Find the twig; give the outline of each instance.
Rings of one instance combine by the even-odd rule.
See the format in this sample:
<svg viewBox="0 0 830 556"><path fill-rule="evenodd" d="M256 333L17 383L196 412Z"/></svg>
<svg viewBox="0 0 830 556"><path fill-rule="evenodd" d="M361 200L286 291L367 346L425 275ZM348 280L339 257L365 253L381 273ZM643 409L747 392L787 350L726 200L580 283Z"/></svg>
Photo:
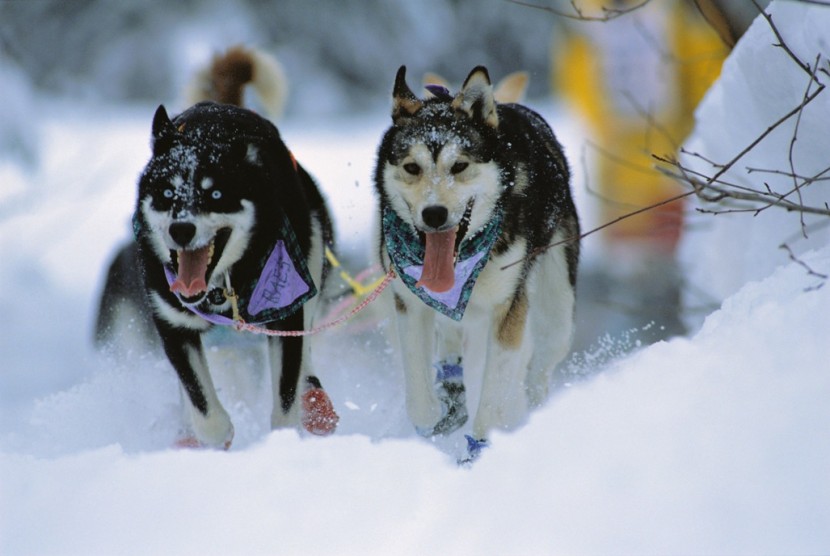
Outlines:
<svg viewBox="0 0 830 556"><path fill-rule="evenodd" d="M830 276L818 272L813 269L802 260L797 257L787 243L783 243L778 247L787 251L790 260L805 269L808 275L821 279L822 283L817 287L810 288L812 289L817 289L823 286L826 280L830 279Z"/></svg>
<svg viewBox="0 0 830 556"><path fill-rule="evenodd" d="M718 163L710 159L699 153L691 151L688 151L685 147L681 147L680 152L682 154L686 154L693 157L698 158L708 163L714 168L722 168L723 164Z"/></svg>
<svg viewBox="0 0 830 556"><path fill-rule="evenodd" d="M796 143L804 105L802 100L802 108L798 113L789 147L788 158L790 169L795 176L795 167L793 159L793 155ZM818 54L813 68L810 73L810 80L807 85L803 98L807 97L814 81L820 84L815 75L821 58L821 54ZM801 189L797 179L794 176L793 180L794 186L800 203L803 204L803 199L801 193ZM806 238L806 226L803 211L800 215L800 219L803 236Z"/></svg>
<svg viewBox="0 0 830 556"><path fill-rule="evenodd" d="M796 0L801 3L823 6L826 7L830 7L830 1L826 0Z"/></svg>
<svg viewBox="0 0 830 556"><path fill-rule="evenodd" d="M744 156L754 148L774 130L793 116L799 113L805 105L810 103L825 89L822 83L817 90L806 98L801 104L789 112L769 127L736 156L722 167L715 175L710 178L709 182L714 182L727 171Z"/></svg>
<svg viewBox="0 0 830 556"><path fill-rule="evenodd" d="M657 121L652 112L647 110L642 106L641 106L630 92L624 90L623 95L635 110L639 116L643 118L647 124L647 130L654 129L668 141L672 146L674 150L677 150L680 146L668 130L661 124Z"/></svg>
<svg viewBox="0 0 830 556"><path fill-rule="evenodd" d="M810 66L803 61L792 51L784 40L777 27L774 23L771 15L767 12L758 4L757 0L751 0L760 13L765 19L778 40L779 41L775 46L782 48L788 55L798 66L815 80L817 84L821 85L821 84L810 69Z"/></svg>
<svg viewBox="0 0 830 556"><path fill-rule="evenodd" d="M782 194L770 190L765 192L759 190L722 182L711 182L708 178L704 180L696 178L697 173L683 166L678 161L660 157L654 158L677 169L679 173L672 172L666 168L658 168L659 171L683 184L691 186L696 194L705 201L711 203L717 203L728 199L746 202L762 203L763 207L756 205L739 210L741 212L761 212L773 206L784 208L785 210L825 216L830 216L830 209L826 207L815 207L789 201L787 197L796 191L794 189ZM701 212L714 212L704 210Z"/></svg>
<svg viewBox="0 0 830 556"><path fill-rule="evenodd" d="M655 172L653 167L637 164L618 155L592 141L589 140L584 143L595 150L601 155L612 162L620 166L645 175L651 175ZM648 156L648 152L644 154Z"/></svg>
<svg viewBox="0 0 830 556"><path fill-rule="evenodd" d="M580 240L619 222L668 204L678 201L695 194L694 189L674 196L623 215L581 234L563 239L558 241L535 249L528 254L527 259L531 259L541 253L551 248L564 244ZM525 260L521 259L500 267L504 270L521 263Z"/></svg>
<svg viewBox="0 0 830 556"><path fill-rule="evenodd" d="M555 8L531 3L519 0L506 0L517 5L542 10L557 16L574 20L590 22L607 22L637 10L648 4L652 0L642 0L639 4L626 8L609 8L604 6L600 7L604 15L600 16L586 16L573 0L570 3L574 13L565 12Z"/></svg>
<svg viewBox="0 0 830 556"><path fill-rule="evenodd" d="M583 169L584 177L584 187L588 194L607 204L619 205L623 205L623 204L603 195L598 191L592 188L590 182L590 171L588 167L586 153L588 146L592 146L600 152L600 148L589 141L584 141L581 147L580 156L580 161Z"/></svg>
<svg viewBox="0 0 830 556"><path fill-rule="evenodd" d="M830 181L830 176L826 177L821 177L830 171L830 167L829 166L812 177L808 177L783 170L751 167L746 168L748 174L757 173L764 173L799 179L803 182L802 186L809 185L815 182L824 181Z"/></svg>

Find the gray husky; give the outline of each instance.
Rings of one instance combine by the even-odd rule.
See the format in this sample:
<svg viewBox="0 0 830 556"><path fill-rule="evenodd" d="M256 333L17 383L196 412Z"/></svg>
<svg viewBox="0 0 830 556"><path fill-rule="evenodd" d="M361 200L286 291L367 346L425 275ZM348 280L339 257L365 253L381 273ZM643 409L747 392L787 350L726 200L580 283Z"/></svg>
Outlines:
<svg viewBox="0 0 830 556"><path fill-rule="evenodd" d="M569 186L569 169L561 147L544 118L522 105L496 103L487 69L475 67L455 96L442 87L427 87L432 95L420 100L406 84L404 67L400 67L394 84L392 122L380 145L375 173L376 192L379 197L379 257L386 271L392 266L398 275L393 284L395 314L404 370L408 416L423 436L446 435L462 427L473 412L471 435L467 435L469 457L476 457L492 429L510 430L524 422L529 410L545 401L552 371L569 351L573 328L579 225ZM473 390L473 375L478 373L481 386ZM546 250L547 245L568 240Z"/></svg>

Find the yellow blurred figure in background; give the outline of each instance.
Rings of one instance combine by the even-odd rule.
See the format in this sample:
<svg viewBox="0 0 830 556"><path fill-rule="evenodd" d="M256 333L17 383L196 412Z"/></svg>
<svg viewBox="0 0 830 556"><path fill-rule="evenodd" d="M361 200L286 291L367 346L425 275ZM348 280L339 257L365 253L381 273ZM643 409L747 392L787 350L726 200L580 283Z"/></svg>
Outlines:
<svg viewBox="0 0 830 556"><path fill-rule="evenodd" d="M644 4L641 0L583 0L576 4L586 17L604 15L603 8L632 11L604 22L579 22L570 26L552 48L553 90L570 104L584 119L597 149L593 167L587 170L591 186L601 198L599 219L601 223L676 195L680 190L673 182L655 170L652 154L664 155L674 153L692 128L694 109L719 72L728 48L690 0L653 0ZM612 248L621 242L671 254L677 242L682 222L682 204L677 202L620 222L604 230L604 240Z"/></svg>
<svg viewBox="0 0 830 556"><path fill-rule="evenodd" d="M683 193L679 185L656 170L653 155L675 154L694 124L694 109L717 77L736 35L727 12L735 6L724 0L560 0L558 13L582 13L577 18L562 18L567 24L557 27L551 53L553 91L587 128L585 183L596 199L581 210L592 222L583 226L586 230ZM683 202L676 201L622 220L602 230L597 258L588 257L581 273L581 297L575 346L587 348L602 334L631 335L639 342L648 343L686 332L680 317L680 291L682 280L674 256L683 225Z"/></svg>

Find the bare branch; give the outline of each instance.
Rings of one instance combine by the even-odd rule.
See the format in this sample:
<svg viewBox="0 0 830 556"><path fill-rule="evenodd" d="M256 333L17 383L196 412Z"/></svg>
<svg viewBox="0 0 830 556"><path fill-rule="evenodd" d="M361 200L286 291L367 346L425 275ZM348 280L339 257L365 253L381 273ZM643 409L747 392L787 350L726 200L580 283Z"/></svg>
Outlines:
<svg viewBox="0 0 830 556"><path fill-rule="evenodd" d="M778 42L775 46L782 48L787 54L798 66L815 80L817 84L821 85L808 64L803 61L792 51L784 40L777 27L774 23L771 15L765 11L763 9L758 3L757 0L751 0L760 13L765 19L778 40Z"/></svg>
<svg viewBox="0 0 830 556"><path fill-rule="evenodd" d="M789 146L788 159L791 172L795 175L796 173L793 159L793 155L803 112L804 101L802 101L801 109L798 113L796 120L792 138ZM815 75L817 69L821 58L821 54L818 54L813 68L810 74L810 80L807 85L804 95L804 99L806 99L814 82L819 83ZM798 196L800 204L803 204L800 186L797 179L793 176L794 187ZM804 221L803 213L801 213L801 223L802 233L805 238L807 237L806 230L806 225Z"/></svg>
<svg viewBox="0 0 830 556"><path fill-rule="evenodd" d="M664 200L625 214L597 227L578 235L569 237L561 240L538 248L530 252L527 258L531 259L541 253L551 248L561 245L574 242L582 239L611 226L619 222L665 205L670 204L695 194L695 191L688 191ZM500 268L504 270L516 265L522 263L524 259L512 262Z"/></svg>
<svg viewBox="0 0 830 556"><path fill-rule="evenodd" d="M764 173L794 178L804 181L803 185L809 185L814 182L825 181L830 181L830 177L821 177L830 171L830 167L829 166L812 177L808 177L788 171L776 169L770 169L751 167L747 167L746 170L748 174L757 173Z"/></svg>
<svg viewBox="0 0 830 556"><path fill-rule="evenodd" d="M586 153L588 146L592 147L602 154L607 152L597 145L589 141L585 141L582 145L580 153L580 160L584 174L584 187L588 194L598 199L604 203L620 207L630 208L628 204L620 202L604 195L592 187L590 181L590 172L588 168ZM620 158L616 158L626 165L627 162ZM614 156L611 152L607 154Z"/></svg>
<svg viewBox="0 0 830 556"><path fill-rule="evenodd" d="M665 168L658 167L658 171L676 180L680 183L692 187L697 196L709 203L720 203L726 200L733 200L756 204L738 209L731 209L727 212L754 212L759 213L771 207L776 207L791 211L824 216L830 216L830 209L826 207L815 207L793 202L786 198L796 192L796 187L785 193L778 193L768 188L764 191L721 181L712 181L703 174L686 167L677 160L654 156L659 161L677 169L677 173ZM700 212L713 213L725 212L709 209L701 209ZM798 187L803 187L805 183L801 183ZM808 181L815 181L812 177Z"/></svg>
<svg viewBox="0 0 830 556"><path fill-rule="evenodd" d="M679 150L681 154L686 154L693 157L698 158L708 163L715 168L722 168L723 164L718 163L712 160L697 152L689 151L683 147Z"/></svg>
<svg viewBox="0 0 830 556"><path fill-rule="evenodd" d="M825 89L822 83L817 90L805 98L801 104L782 117L769 127L736 156L722 167L715 175L710 178L711 183L715 181L730 169L744 156L753 149L773 131L790 118L800 112L806 104L811 102Z"/></svg>
<svg viewBox="0 0 830 556"><path fill-rule="evenodd" d="M778 247L787 251L790 260L805 269L808 275L818 278L822 281L819 284L808 289L808 291L812 290L816 290L824 286L827 280L830 279L830 276L817 272L803 261L796 256L788 244L784 243Z"/></svg>
<svg viewBox="0 0 830 556"><path fill-rule="evenodd" d="M512 3L522 6L542 10L557 16L578 21L593 22L607 22L637 10L648 4L652 0L643 0L639 3L633 6L625 8L609 8L603 5L601 8L603 15L599 16L595 16L585 15L574 0L570 2L573 12L566 12L552 7L535 4L519 0L506 0Z"/></svg>
<svg viewBox="0 0 830 556"><path fill-rule="evenodd" d="M681 146L678 143L665 126L664 126L656 119L651 111L647 110L627 91L622 93L638 114L647 124L647 130L655 130L667 140L671 144L675 151Z"/></svg>
<svg viewBox="0 0 830 556"><path fill-rule="evenodd" d="M620 166L645 175L652 175L655 169L651 166L637 164L618 155L592 141L586 141L585 144L592 148L605 158Z"/></svg>

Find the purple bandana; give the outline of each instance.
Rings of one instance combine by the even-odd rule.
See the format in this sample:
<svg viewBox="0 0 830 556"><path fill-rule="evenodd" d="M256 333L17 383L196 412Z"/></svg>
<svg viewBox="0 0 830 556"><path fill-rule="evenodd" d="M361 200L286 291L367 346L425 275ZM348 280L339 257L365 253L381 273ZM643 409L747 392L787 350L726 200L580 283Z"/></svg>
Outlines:
<svg viewBox="0 0 830 556"><path fill-rule="evenodd" d="M308 292L310 288L297 271L288 253L283 240L278 240L265 265L247 307L250 315L254 316L267 309L279 309L289 306L297 299Z"/></svg>

